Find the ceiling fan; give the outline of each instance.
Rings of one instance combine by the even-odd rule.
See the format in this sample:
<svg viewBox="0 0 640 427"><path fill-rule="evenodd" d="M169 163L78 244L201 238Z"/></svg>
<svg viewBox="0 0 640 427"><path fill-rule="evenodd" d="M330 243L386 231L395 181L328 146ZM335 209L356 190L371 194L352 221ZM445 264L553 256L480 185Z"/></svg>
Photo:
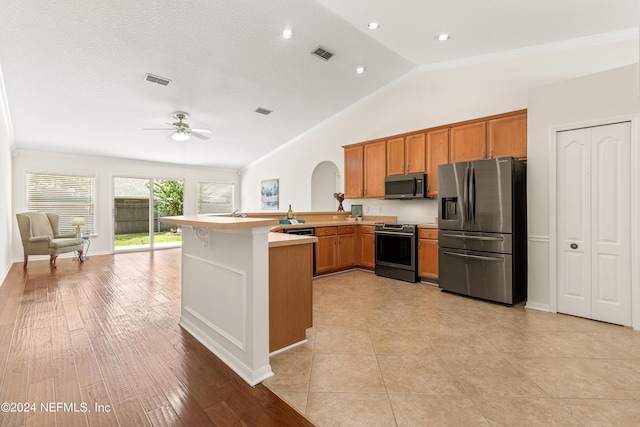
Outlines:
<svg viewBox="0 0 640 427"><path fill-rule="evenodd" d="M210 139L208 137L201 134L205 133L209 134L213 132L209 129L192 129L188 124L183 121L189 117L188 113L180 111L172 113L172 117L179 121L172 123L166 123L173 127L167 128L148 128L142 130L164 130L173 131L173 133L168 136L177 141L182 141L189 140L192 136L204 140Z"/></svg>

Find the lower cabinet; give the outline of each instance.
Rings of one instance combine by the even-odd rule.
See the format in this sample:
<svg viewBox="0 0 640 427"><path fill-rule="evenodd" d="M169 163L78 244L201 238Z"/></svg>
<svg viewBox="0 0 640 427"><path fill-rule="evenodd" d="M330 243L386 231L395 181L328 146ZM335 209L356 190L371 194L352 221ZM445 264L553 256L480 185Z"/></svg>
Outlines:
<svg viewBox="0 0 640 427"><path fill-rule="evenodd" d="M305 244L292 246L274 247L269 249L269 351L272 352L283 348L306 339L306 329L312 326L313 311L312 304L313 244Z"/></svg>
<svg viewBox="0 0 640 427"><path fill-rule="evenodd" d="M355 226L331 226L329 227L316 227L315 234L318 239L316 246L316 264L315 271L316 275L328 273L344 269L352 268L356 265L355 248L356 239Z"/></svg>
<svg viewBox="0 0 640 427"><path fill-rule="evenodd" d="M338 239L337 237L338 244L338 257L337 266L339 270L344 269L353 268L356 264L356 247L355 245L356 241L355 226L338 226Z"/></svg>
<svg viewBox="0 0 640 427"><path fill-rule="evenodd" d="M375 268L375 251L374 247L375 243L374 230L374 226L370 225L360 225L360 246L358 266L372 270Z"/></svg>
<svg viewBox="0 0 640 427"><path fill-rule="evenodd" d="M318 275L328 273L336 270L337 247L336 243L337 227L316 227L315 233L318 240L316 244L315 259L315 274Z"/></svg>
<svg viewBox="0 0 640 427"><path fill-rule="evenodd" d="M424 279L438 279L438 229L418 229L418 268L419 276Z"/></svg>

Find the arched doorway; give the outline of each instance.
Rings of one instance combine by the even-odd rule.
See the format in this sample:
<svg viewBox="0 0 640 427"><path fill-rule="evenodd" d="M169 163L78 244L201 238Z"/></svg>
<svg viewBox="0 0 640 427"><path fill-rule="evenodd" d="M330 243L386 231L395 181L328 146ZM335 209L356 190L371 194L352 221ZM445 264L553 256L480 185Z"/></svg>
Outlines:
<svg viewBox="0 0 640 427"><path fill-rule="evenodd" d="M313 170L311 182L311 211L316 212L328 212L337 210L338 202L334 199L333 194L341 191L342 186L340 173L338 168L332 161L322 161Z"/></svg>

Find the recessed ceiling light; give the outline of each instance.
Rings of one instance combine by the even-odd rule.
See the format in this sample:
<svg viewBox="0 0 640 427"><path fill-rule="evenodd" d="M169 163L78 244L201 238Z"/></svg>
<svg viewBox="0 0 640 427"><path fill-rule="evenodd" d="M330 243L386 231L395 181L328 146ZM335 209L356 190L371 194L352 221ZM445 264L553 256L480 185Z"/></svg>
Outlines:
<svg viewBox="0 0 640 427"><path fill-rule="evenodd" d="M439 33L436 37L436 40L441 41L446 41L450 39L452 37L448 34L444 33L440 34Z"/></svg>
<svg viewBox="0 0 640 427"><path fill-rule="evenodd" d="M290 29L284 29L282 33L282 37L286 39L290 39L293 35L293 31Z"/></svg>
<svg viewBox="0 0 640 427"><path fill-rule="evenodd" d="M376 30L376 29L380 28L380 24L376 22L370 22L367 26L368 28L372 30Z"/></svg>
<svg viewBox="0 0 640 427"><path fill-rule="evenodd" d="M356 69L356 73L359 74L361 74L365 72L366 70L366 68L361 66Z"/></svg>

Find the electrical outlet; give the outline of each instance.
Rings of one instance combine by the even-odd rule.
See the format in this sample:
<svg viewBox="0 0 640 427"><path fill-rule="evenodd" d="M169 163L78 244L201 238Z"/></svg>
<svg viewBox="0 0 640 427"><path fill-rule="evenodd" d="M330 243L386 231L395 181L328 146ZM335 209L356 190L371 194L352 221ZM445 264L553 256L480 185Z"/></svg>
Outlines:
<svg viewBox="0 0 640 427"><path fill-rule="evenodd" d="M365 206L364 209L365 209L365 213L369 213L369 206Z"/></svg>
<svg viewBox="0 0 640 427"><path fill-rule="evenodd" d="M383 209L381 205L378 209L378 213L382 213L383 211Z"/></svg>

